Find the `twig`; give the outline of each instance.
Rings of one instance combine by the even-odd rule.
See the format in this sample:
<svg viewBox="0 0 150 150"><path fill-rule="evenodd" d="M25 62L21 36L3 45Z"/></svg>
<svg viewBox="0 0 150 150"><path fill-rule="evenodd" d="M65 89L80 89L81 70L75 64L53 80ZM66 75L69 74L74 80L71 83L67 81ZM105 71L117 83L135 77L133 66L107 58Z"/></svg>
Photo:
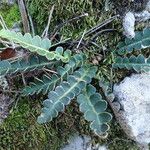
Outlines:
<svg viewBox="0 0 150 150"><path fill-rule="evenodd" d="M106 25L111 22L118 17L120 16L118 15L116 15L110 18L105 20L105 21L98 25L88 30L85 34L87 36L88 36L93 33L95 32Z"/></svg>
<svg viewBox="0 0 150 150"><path fill-rule="evenodd" d="M27 7L26 6L27 15L28 13L29 23L31 27L32 35L35 36L35 28L34 27L32 18Z"/></svg>
<svg viewBox="0 0 150 150"><path fill-rule="evenodd" d="M1 42L4 46L9 47L10 43L11 42L4 41L0 39L0 44ZM2 47L2 49L3 49L3 48Z"/></svg>
<svg viewBox="0 0 150 150"><path fill-rule="evenodd" d="M78 49L83 39L86 32L86 29L83 33L81 38L76 48Z"/></svg>
<svg viewBox="0 0 150 150"><path fill-rule="evenodd" d="M90 38L92 39L90 40L94 41L98 36L104 32L107 32L116 31L116 29L106 29L102 30L98 32Z"/></svg>
<svg viewBox="0 0 150 150"><path fill-rule="evenodd" d="M21 95L21 91L9 90L0 90L0 92L9 93L14 93L19 94L20 93Z"/></svg>
<svg viewBox="0 0 150 150"><path fill-rule="evenodd" d="M18 0L19 9L21 14L22 20L24 31L26 33L30 33L30 27L28 17L26 8L24 0Z"/></svg>
<svg viewBox="0 0 150 150"><path fill-rule="evenodd" d="M33 23L32 17L28 14L31 27L32 35L35 36L35 31Z"/></svg>
<svg viewBox="0 0 150 150"><path fill-rule="evenodd" d="M44 70L51 73L58 74L58 73L52 70L51 70L44 68L42 69Z"/></svg>
<svg viewBox="0 0 150 150"><path fill-rule="evenodd" d="M70 40L70 38L66 39L57 43L52 45L51 48L57 46L61 44L63 44Z"/></svg>
<svg viewBox="0 0 150 150"><path fill-rule="evenodd" d="M27 86L27 84L25 80L25 77L23 73L21 73L22 79L24 86Z"/></svg>
<svg viewBox="0 0 150 150"><path fill-rule="evenodd" d="M48 32L49 30L50 24L52 17L52 16L54 9L54 5L53 5L50 11L50 12L47 25L42 34L42 37L47 37L48 36Z"/></svg>
<svg viewBox="0 0 150 150"><path fill-rule="evenodd" d="M0 14L0 23L3 28L3 29L8 30L8 28L2 16ZM15 47L15 45L13 41L11 41L11 43L9 44L11 44L14 49Z"/></svg>

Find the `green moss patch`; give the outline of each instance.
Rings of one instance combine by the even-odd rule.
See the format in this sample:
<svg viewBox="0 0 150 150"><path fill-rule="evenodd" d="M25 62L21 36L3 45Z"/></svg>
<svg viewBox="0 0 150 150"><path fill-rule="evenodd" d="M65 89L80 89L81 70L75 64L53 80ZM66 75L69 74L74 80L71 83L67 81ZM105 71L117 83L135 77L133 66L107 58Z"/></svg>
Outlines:
<svg viewBox="0 0 150 150"><path fill-rule="evenodd" d="M12 27L14 23L20 21L20 17L21 18L18 6L16 4L12 6L9 6L5 5L1 6L0 11L0 13L4 19L4 21L5 21L7 26L10 28Z"/></svg>

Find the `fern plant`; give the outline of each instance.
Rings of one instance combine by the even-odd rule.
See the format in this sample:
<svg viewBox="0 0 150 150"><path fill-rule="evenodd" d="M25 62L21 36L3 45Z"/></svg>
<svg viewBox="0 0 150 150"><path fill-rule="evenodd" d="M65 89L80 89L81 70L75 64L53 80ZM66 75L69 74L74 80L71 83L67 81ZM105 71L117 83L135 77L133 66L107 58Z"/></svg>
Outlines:
<svg viewBox="0 0 150 150"><path fill-rule="evenodd" d="M123 58L119 56L117 57L114 64L113 65L114 68L121 68L119 69L125 68L129 70L133 69L137 72L141 72L141 71L145 72L149 72L150 70L150 56L149 58L145 58L142 54L138 55L137 57L133 55L128 58L129 57L123 57Z"/></svg>
<svg viewBox="0 0 150 150"><path fill-rule="evenodd" d="M114 68L118 68L122 69L124 68L130 70L132 69L136 71L137 72L149 72L150 70L150 55L147 57L146 57L140 52L140 54L136 56L132 54L129 58L127 55L134 51L140 51L143 49L148 48L150 47L150 28L146 28L142 31L140 31L136 32L135 37L134 39L130 39L126 38L124 42L120 42L117 47L118 48L115 55L115 60L113 66ZM148 50L149 52L149 49Z"/></svg>
<svg viewBox="0 0 150 150"><path fill-rule="evenodd" d="M111 97L110 99L114 98L111 93L106 93L105 86L102 87L104 94L103 92L102 96L92 83L97 80L96 78L98 67L91 63L89 56L82 52L78 54L73 54L68 50L64 51L62 47L58 46L55 51L50 51L50 48L54 46L49 39L43 39L38 36L33 37L28 33L24 35L3 29L0 32L0 38L14 42L27 50L31 53L28 59L24 58L13 60L4 60L0 61L0 75L10 76L10 75L18 73L25 73L37 70L41 70L42 72L42 77L36 76L32 82L22 89L21 94L25 96L42 93L43 94L48 94L48 98L43 101L43 107L41 111L41 115L37 118L38 123L45 123L53 120L60 112L64 111L66 106L73 100L76 100L79 105L80 110L84 115L85 119L90 122L90 128L99 136L107 134L109 127L109 123L112 119L112 115L106 111L107 109L107 103L104 99L103 94L107 97ZM127 39L125 41L118 44L117 49L113 54L115 58L111 67L120 69L124 68L129 70L133 69L138 72L145 71L150 71L150 58L148 55L147 59L143 54L127 56L134 50L139 50L150 47L150 29L148 28L143 31L136 33L135 39L131 40ZM49 69L54 70L54 74L48 73L43 71L45 69L49 71Z"/></svg>
<svg viewBox="0 0 150 150"><path fill-rule="evenodd" d="M49 39L43 39L38 36L33 37L28 33L24 35L6 30L0 30L0 37L14 42L32 53L36 53L29 55L28 59L24 58L19 59L11 61L12 60L6 60L0 61L0 75L11 75L17 73L24 73L35 70L50 69L55 70L56 74L50 75L43 74L42 78L34 77L34 82L32 82L21 91L22 95L25 96L42 93L44 94L48 94L48 98L43 101L43 108L40 115L37 120L40 123L45 123L53 120L53 118L57 117L59 112L64 111L66 105L68 105L74 98L79 103L81 111L84 113L84 116L87 121L91 121L91 129L98 135L102 135L106 134L109 128L108 124L113 116L110 113L106 112L107 104L106 100L102 100L101 95L97 93L95 88L90 84L95 76L97 71L97 67L90 63L87 56L83 53L71 55L71 53L69 50L63 51L63 47L57 47L55 51L50 51L50 48L53 47ZM88 109L87 111L82 111L86 108L82 105L87 103ZM91 113L91 119L88 118L88 113L92 112ZM87 89L91 90L91 93L85 93L89 90ZM85 96L82 100L83 94Z"/></svg>
<svg viewBox="0 0 150 150"><path fill-rule="evenodd" d="M0 61L0 75L12 74L20 72L20 73L25 72L32 71L36 69L40 69L47 66L52 67L52 65L56 62L49 62L45 57L39 56L31 55L27 58L22 58L18 60L14 60L12 61L6 60Z"/></svg>

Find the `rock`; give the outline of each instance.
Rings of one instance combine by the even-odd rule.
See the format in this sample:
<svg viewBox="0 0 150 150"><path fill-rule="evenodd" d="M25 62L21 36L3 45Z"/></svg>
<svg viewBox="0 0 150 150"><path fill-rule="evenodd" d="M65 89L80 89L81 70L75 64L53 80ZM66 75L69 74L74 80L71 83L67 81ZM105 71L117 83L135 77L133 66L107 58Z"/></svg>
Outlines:
<svg viewBox="0 0 150 150"><path fill-rule="evenodd" d="M7 5L11 5L15 4L16 0L1 0L0 4L1 3L6 3Z"/></svg>
<svg viewBox="0 0 150 150"><path fill-rule="evenodd" d="M148 145L150 142L150 73L143 73L141 74L137 74L133 75L130 77L126 77L119 85L115 85L114 88L114 94L118 103L120 104L122 109L118 111L114 110L117 119L124 130L128 136L138 143L144 150L148 150Z"/></svg>
<svg viewBox="0 0 150 150"><path fill-rule="evenodd" d="M9 116L10 106L11 106L13 102L13 98L12 100L8 95L9 94L5 94L1 92L1 91L5 90L9 90L9 86L7 81L5 77L4 76L0 76L0 123L1 125L2 123L3 122L6 117L7 119L8 114Z"/></svg>
<svg viewBox="0 0 150 150"><path fill-rule="evenodd" d="M136 22L137 21L142 22L146 21L150 19L150 15L149 11L145 10L139 13L135 13Z"/></svg>
<svg viewBox="0 0 150 150"><path fill-rule="evenodd" d="M87 136L83 135L85 136L74 135L70 140L69 144L67 145L63 148L60 150L107 150L106 146L105 145L99 146L101 145L97 144L94 146L92 146L91 141L91 137Z"/></svg>
<svg viewBox="0 0 150 150"><path fill-rule="evenodd" d="M21 32L21 23L19 22L15 22L10 30L13 31L17 32Z"/></svg>
<svg viewBox="0 0 150 150"><path fill-rule="evenodd" d="M135 17L133 13L132 12L128 12L125 16L123 20L124 35L128 38L132 39L133 38L135 37L134 27L135 25Z"/></svg>

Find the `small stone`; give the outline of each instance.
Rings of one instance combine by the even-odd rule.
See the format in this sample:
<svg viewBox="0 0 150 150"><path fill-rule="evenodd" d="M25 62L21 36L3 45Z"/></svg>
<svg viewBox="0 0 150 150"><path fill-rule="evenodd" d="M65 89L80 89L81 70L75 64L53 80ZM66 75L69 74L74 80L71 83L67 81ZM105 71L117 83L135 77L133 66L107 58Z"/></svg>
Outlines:
<svg viewBox="0 0 150 150"><path fill-rule="evenodd" d="M105 145L101 145L97 144L96 145L92 145L91 141L91 137L85 135L81 136L77 135L74 135L70 140L69 144L67 145L63 148L60 150L107 150L106 146Z"/></svg>
<svg viewBox="0 0 150 150"><path fill-rule="evenodd" d="M133 38L135 37L134 27L135 25L135 17L133 13L132 12L128 12L125 16L123 20L124 35L128 38L132 39Z"/></svg>

